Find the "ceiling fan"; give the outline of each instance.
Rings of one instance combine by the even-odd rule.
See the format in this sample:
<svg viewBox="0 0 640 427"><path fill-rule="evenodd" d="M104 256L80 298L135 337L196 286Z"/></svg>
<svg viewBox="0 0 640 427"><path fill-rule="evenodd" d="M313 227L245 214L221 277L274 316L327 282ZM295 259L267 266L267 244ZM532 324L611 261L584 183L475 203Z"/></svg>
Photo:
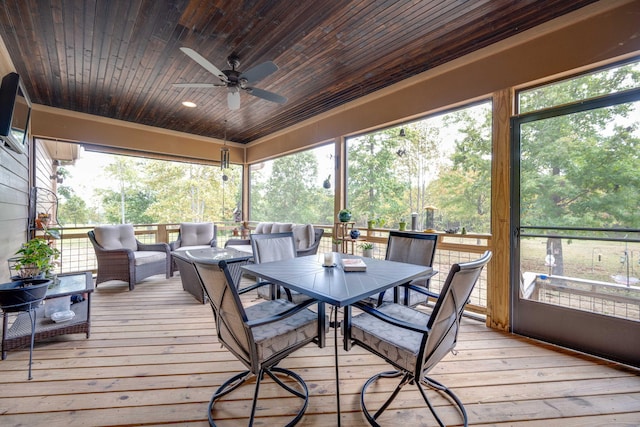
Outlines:
<svg viewBox="0 0 640 427"><path fill-rule="evenodd" d="M276 103L283 104L287 102L287 98L269 91L251 86L279 69L273 61L268 61L251 68L245 72L241 72L236 69L240 64L239 58L235 55L228 56L227 62L231 69L221 71L210 62L194 50L186 47L181 47L180 50L201 66L221 80L221 83L177 83L172 85L175 87L198 88L221 87L227 87L228 91L227 96L227 101L229 109L236 110L240 108L240 90L243 90L251 95Z"/></svg>

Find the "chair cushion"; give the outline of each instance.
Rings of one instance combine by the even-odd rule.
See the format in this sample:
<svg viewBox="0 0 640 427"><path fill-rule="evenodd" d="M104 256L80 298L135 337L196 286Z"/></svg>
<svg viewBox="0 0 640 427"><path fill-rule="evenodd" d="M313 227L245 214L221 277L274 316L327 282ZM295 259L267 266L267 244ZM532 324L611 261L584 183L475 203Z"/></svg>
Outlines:
<svg viewBox="0 0 640 427"><path fill-rule="evenodd" d="M261 222L259 223L258 223L254 231L254 233L259 234L270 234L273 226L273 223Z"/></svg>
<svg viewBox="0 0 640 427"><path fill-rule="evenodd" d="M289 223L273 223L271 230L271 233L291 232L293 228L293 224Z"/></svg>
<svg viewBox="0 0 640 427"><path fill-rule="evenodd" d="M208 245L214 237L214 227L213 223L180 223L180 234L181 246L189 246Z"/></svg>
<svg viewBox="0 0 640 427"><path fill-rule="evenodd" d="M95 227L94 232L97 243L106 250L121 249L129 249L135 251L137 250L137 243L133 227L131 224L122 224L120 225L112 225Z"/></svg>
<svg viewBox="0 0 640 427"><path fill-rule="evenodd" d="M296 247L297 249L302 250L306 249L313 245L315 238L314 230L313 225L309 224L302 224L298 225L293 225L292 230Z"/></svg>
<svg viewBox="0 0 640 427"><path fill-rule="evenodd" d="M134 257L134 264L137 266L166 260L167 256L165 252L153 251L136 251L133 253Z"/></svg>
<svg viewBox="0 0 640 427"><path fill-rule="evenodd" d="M294 346L298 343L306 341L316 336L318 331L318 315L309 309L305 309L292 316L272 324L265 325L252 328L253 333L258 353L259 359L263 361L280 352ZM245 308L245 312L249 320L261 319L275 315L295 306L294 304L282 299L278 300L268 300Z"/></svg>
<svg viewBox="0 0 640 427"><path fill-rule="evenodd" d="M267 222L261 222L257 224L257 225L254 231L255 234L266 234L286 232L291 232L293 228L293 223L283 223L273 222L275 223Z"/></svg>
<svg viewBox="0 0 640 427"><path fill-rule="evenodd" d="M423 334L398 327L378 319L367 313L362 313L352 318L351 334L353 338L362 342L410 372L414 372ZM390 303L384 303L376 309L396 319L426 327L430 315L403 305Z"/></svg>

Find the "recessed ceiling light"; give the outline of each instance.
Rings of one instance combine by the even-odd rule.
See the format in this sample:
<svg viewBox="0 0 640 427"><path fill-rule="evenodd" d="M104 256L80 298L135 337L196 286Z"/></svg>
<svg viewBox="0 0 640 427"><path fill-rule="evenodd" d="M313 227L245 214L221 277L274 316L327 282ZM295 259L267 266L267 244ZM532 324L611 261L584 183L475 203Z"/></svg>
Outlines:
<svg viewBox="0 0 640 427"><path fill-rule="evenodd" d="M195 108L197 105L193 102L189 101L185 101L181 103L183 106L191 108Z"/></svg>

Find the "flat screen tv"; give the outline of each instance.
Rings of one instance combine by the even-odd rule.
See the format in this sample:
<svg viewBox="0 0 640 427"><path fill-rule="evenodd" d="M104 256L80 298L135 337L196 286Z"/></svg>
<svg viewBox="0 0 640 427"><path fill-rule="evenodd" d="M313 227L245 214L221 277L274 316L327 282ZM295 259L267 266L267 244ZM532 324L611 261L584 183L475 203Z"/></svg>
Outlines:
<svg viewBox="0 0 640 427"><path fill-rule="evenodd" d="M0 87L0 137L5 144L15 151L20 153L25 151L27 139L28 128L31 110L31 102L17 73L8 73L2 80Z"/></svg>

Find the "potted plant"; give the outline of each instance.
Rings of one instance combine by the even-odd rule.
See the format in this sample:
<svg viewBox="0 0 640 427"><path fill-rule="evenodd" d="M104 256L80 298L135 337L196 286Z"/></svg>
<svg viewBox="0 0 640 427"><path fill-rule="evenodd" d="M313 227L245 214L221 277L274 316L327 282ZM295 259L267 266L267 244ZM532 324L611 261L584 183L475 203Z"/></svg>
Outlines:
<svg viewBox="0 0 640 427"><path fill-rule="evenodd" d="M363 256L371 258L373 255L373 249L374 247L373 243L369 242L365 242L359 245L363 252Z"/></svg>
<svg viewBox="0 0 640 427"><path fill-rule="evenodd" d="M335 252L341 252L342 248L342 239L337 239L333 238L332 241L332 251Z"/></svg>
<svg viewBox="0 0 640 427"><path fill-rule="evenodd" d="M404 217L401 217L398 224L399 226L399 231L405 231L406 229L406 221Z"/></svg>
<svg viewBox="0 0 640 427"><path fill-rule="evenodd" d="M376 220L374 219L368 219L367 222L367 226L368 230L372 230L373 229L376 222Z"/></svg>
<svg viewBox="0 0 640 427"><path fill-rule="evenodd" d="M52 246L52 241L41 238L35 238L24 243L16 253L17 256L13 258L14 263L14 267L18 272L20 279L31 278L44 277L48 276L55 266L55 260L60 256L60 251L56 248Z"/></svg>
<svg viewBox="0 0 640 427"><path fill-rule="evenodd" d="M347 222L351 220L352 214L350 210L346 209L341 209L338 214L338 218L340 222Z"/></svg>

